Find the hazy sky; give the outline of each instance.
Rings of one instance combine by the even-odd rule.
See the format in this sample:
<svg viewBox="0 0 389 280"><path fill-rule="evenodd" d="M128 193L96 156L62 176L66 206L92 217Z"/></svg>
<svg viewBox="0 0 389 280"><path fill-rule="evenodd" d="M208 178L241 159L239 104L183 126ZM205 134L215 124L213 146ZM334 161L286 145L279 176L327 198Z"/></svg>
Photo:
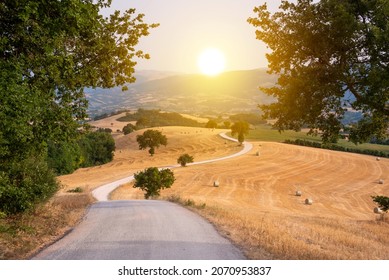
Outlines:
<svg viewBox="0 0 389 280"><path fill-rule="evenodd" d="M282 0L150 0L114 0L110 9L121 10L136 8L138 13L144 13L146 23L160 23L159 27L152 30L150 35L142 39L138 48L152 55L150 60L139 61L136 70L161 70L191 73L198 73L197 60L199 53L204 49L209 47L218 48L224 53L226 61L226 71L233 70L242 70L253 69L268 66L265 56L266 48L263 43L255 39L255 28L247 23L247 18L254 16L253 8L266 2L271 10L275 11Z"/></svg>

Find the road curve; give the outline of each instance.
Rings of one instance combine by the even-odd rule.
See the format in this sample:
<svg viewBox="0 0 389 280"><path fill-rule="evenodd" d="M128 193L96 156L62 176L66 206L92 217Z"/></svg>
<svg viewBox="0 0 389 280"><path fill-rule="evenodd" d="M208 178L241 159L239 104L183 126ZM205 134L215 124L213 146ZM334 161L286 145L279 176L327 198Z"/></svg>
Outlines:
<svg viewBox="0 0 389 280"><path fill-rule="evenodd" d="M84 219L77 227L62 239L37 254L33 259L90 260L146 259L152 260L183 259L236 260L245 258L241 252L225 238L221 237L215 229L209 222L185 208L166 201L147 200L109 201L109 193L119 186L134 179L133 175L102 186L94 190L93 195L99 201L92 205ZM219 158L192 163L190 165L201 164L223 160L239 156L251 150L253 145L244 141L242 150L235 154ZM223 133L219 136L237 142ZM173 165L160 168L176 168L180 165Z"/></svg>
<svg viewBox="0 0 389 280"><path fill-rule="evenodd" d="M131 175L121 179L101 186L97 188L92 191L92 195L96 198L97 201L109 201L109 194L118 187L123 184L131 182L135 176ZM251 143L247 142L243 142L243 149L237 153L224 157L207 160L191 163L187 164L188 166L209 163L228 159L240 156L250 151L253 147ZM234 142L238 142L237 140L228 136L224 133L219 133L221 137ZM177 164L176 165L164 166L159 169L167 168L174 169L181 166Z"/></svg>
<svg viewBox="0 0 389 280"><path fill-rule="evenodd" d="M167 260L171 259L184 260L197 259L208 260L231 260L244 259L242 253L226 239L220 236L211 224L192 212L173 203L164 201L146 200L135 200L131 201L117 201L99 202L92 205L84 220L70 233L65 237L36 255L33 259L86 260L120 260L124 259L155 260Z"/></svg>

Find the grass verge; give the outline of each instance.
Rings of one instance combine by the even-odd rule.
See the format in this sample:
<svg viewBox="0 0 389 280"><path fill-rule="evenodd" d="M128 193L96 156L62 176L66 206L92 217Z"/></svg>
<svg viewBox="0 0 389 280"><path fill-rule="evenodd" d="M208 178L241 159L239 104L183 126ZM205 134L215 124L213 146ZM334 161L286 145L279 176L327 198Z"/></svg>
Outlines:
<svg viewBox="0 0 389 280"><path fill-rule="evenodd" d="M78 223L83 216L88 206L93 202L93 198L88 194L67 194L53 197L48 203L39 206L34 210L21 214L0 218L0 260L11 259L28 259L34 255L39 249L53 242L59 238Z"/></svg>

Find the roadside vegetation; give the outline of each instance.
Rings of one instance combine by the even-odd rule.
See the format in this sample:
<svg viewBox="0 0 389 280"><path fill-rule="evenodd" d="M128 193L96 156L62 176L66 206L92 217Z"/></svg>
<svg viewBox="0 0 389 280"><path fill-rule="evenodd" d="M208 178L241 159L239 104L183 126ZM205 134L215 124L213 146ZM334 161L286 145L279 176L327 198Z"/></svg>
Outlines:
<svg viewBox="0 0 389 280"><path fill-rule="evenodd" d="M177 160L177 164L178 163L183 167L187 167L185 166L189 163L193 163L194 157L186 153L186 154L181 155Z"/></svg>
<svg viewBox="0 0 389 280"><path fill-rule="evenodd" d="M89 197L77 197L75 203L55 202L57 198L53 196L61 186L54 175L71 172L78 167L100 164L112 159L114 144L108 133L88 133L79 138L87 117L87 103L84 88L110 88L119 86L126 91L126 84L135 81L134 75L135 58L148 59L149 55L136 48L140 38L148 35L151 30L159 25L144 23L144 14L137 14L134 8L122 12L118 11L106 17L101 16L100 10L110 7L112 1L27 1L3 0L0 6L0 31L1 35L0 50L0 145L0 258L20 258L43 242L48 235L59 236L57 229L66 228L73 223L72 212L82 212L90 201Z"/></svg>
<svg viewBox="0 0 389 280"><path fill-rule="evenodd" d="M156 167L151 167L146 169L135 174L134 175L135 182L133 187L138 188L144 192L144 198L147 199L152 198L156 198L160 196L160 191L167 188L170 188L173 184L175 180L174 173L169 169L164 169L160 170Z"/></svg>
<svg viewBox="0 0 389 280"><path fill-rule="evenodd" d="M93 132L92 131L81 133L77 139L65 142L56 142L50 141L48 144L48 154L47 159L49 167L58 175L69 174L75 171L76 169L100 165L112 161L115 149L115 142L111 134L102 130Z"/></svg>
<svg viewBox="0 0 389 280"><path fill-rule="evenodd" d="M257 212L253 211L249 214L223 207L207 204L188 198L179 198L175 197L173 201L190 208L214 224L221 234L230 239L242 249L249 259L272 259L307 260L340 259L353 260L357 259L364 260L389 259L388 251L382 250L383 246L387 247L389 243L389 227L387 222L368 220L363 221L343 219L292 215L282 215L270 212Z"/></svg>
<svg viewBox="0 0 389 280"><path fill-rule="evenodd" d="M70 193L64 195L52 197L48 203L38 205L32 210L21 213L0 217L0 260L13 259L19 260L31 258L35 252L45 245L52 243L62 236L82 219L88 206L94 201L89 193Z"/></svg>

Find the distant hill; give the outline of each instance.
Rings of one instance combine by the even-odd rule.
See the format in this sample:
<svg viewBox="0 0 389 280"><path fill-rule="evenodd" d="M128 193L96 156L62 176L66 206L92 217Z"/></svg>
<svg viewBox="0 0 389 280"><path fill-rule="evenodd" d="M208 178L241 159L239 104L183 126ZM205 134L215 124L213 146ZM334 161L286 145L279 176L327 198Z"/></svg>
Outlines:
<svg viewBox="0 0 389 280"><path fill-rule="evenodd" d="M136 83L128 85L129 90L124 92L120 88L104 89L86 89L87 98L89 101L89 112L92 117L101 114L126 109L144 108L148 109L152 108L170 111L193 113L211 113L218 114L227 113L248 112L258 110L256 105L260 104L269 103L273 99L260 92L258 86L269 86L274 85L277 79L275 75L270 75L266 73L266 69L257 69L255 70L227 72L214 77L192 74L182 74L154 71L141 71L136 75L137 79Z"/></svg>

